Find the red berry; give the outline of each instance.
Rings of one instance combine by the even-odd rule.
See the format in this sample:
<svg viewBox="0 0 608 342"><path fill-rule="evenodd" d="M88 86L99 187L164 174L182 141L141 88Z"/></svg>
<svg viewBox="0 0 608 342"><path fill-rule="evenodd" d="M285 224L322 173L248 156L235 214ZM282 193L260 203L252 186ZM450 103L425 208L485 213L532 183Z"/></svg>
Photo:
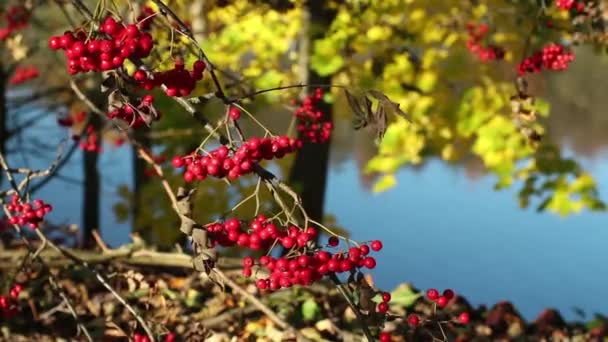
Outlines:
<svg viewBox="0 0 608 342"><path fill-rule="evenodd" d="M428 289L426 293L428 299L432 300L433 301L437 300L438 296L439 298L439 293L436 289L432 288L430 289Z"/></svg>
<svg viewBox="0 0 608 342"><path fill-rule="evenodd" d="M175 156L172 160L172 165L176 168L181 168L183 167L185 163L183 158L179 156Z"/></svg>
<svg viewBox="0 0 608 342"><path fill-rule="evenodd" d="M449 300L451 300L454 296L454 291L450 289L446 289L445 291L444 289L443 296L445 297Z"/></svg>
<svg viewBox="0 0 608 342"><path fill-rule="evenodd" d="M410 314L408 317L408 324L413 327L416 327L420 322L420 318L415 314Z"/></svg>
<svg viewBox="0 0 608 342"><path fill-rule="evenodd" d="M249 256L248 256L244 258L243 259L242 261L243 267L248 268L252 267L254 265L254 261L253 257Z"/></svg>
<svg viewBox="0 0 608 342"><path fill-rule="evenodd" d="M365 256L369 254L370 248L369 250L369 246L365 245L361 245L359 248L361 252L361 255Z"/></svg>
<svg viewBox="0 0 608 342"><path fill-rule="evenodd" d="M391 298L391 294L387 292L383 292L382 294L382 298L383 302L387 303L390 302Z"/></svg>
<svg viewBox="0 0 608 342"><path fill-rule="evenodd" d="M256 287L261 290L268 288L268 280L266 279L258 279L256 282Z"/></svg>
<svg viewBox="0 0 608 342"><path fill-rule="evenodd" d="M384 302L382 302L377 305L377 312L382 313L386 313L388 310L388 304Z"/></svg>
<svg viewBox="0 0 608 342"><path fill-rule="evenodd" d="M371 244L371 249L375 251L379 251L381 250L383 246L382 242L378 240L374 240Z"/></svg>
<svg viewBox="0 0 608 342"><path fill-rule="evenodd" d="M371 269L375 268L376 264L376 260L372 257L365 257L363 260L363 265L369 269Z"/></svg>
<svg viewBox="0 0 608 342"><path fill-rule="evenodd" d="M440 296L436 301L437 305L442 308L446 306L448 304L449 300L444 296Z"/></svg>
<svg viewBox="0 0 608 342"><path fill-rule="evenodd" d="M330 236L328 240L328 245L332 247L334 247L338 246L339 242L339 241L338 237L334 236Z"/></svg>
<svg viewBox="0 0 608 342"><path fill-rule="evenodd" d="M231 107L229 111L229 115L231 118L231 119L235 120L235 121L239 119L241 115L241 111L237 108L233 107Z"/></svg>
<svg viewBox="0 0 608 342"><path fill-rule="evenodd" d="M392 338L391 339L391 334L387 332L381 332L379 335L379 341L382 342L390 342Z"/></svg>
<svg viewBox="0 0 608 342"><path fill-rule="evenodd" d="M244 268L242 271L242 275L245 277L250 277L252 274L252 269L250 268Z"/></svg>
<svg viewBox="0 0 608 342"><path fill-rule="evenodd" d="M468 312L462 312L458 317L458 322L462 323L463 324L468 324L470 321L470 316Z"/></svg>

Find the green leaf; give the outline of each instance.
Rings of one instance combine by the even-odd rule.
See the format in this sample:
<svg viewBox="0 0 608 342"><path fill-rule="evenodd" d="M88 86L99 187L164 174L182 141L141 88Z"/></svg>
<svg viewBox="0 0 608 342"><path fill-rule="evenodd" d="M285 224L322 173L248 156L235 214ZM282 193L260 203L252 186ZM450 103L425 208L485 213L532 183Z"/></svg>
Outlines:
<svg viewBox="0 0 608 342"><path fill-rule="evenodd" d="M312 321L317 319L320 314L320 309L317 303L314 299L310 298L303 302L301 309L302 316L304 320L308 321Z"/></svg>
<svg viewBox="0 0 608 342"><path fill-rule="evenodd" d="M410 284L405 283L400 285L395 289L391 293L391 304L401 305L407 308L414 304L418 298L422 297L422 293L418 293L414 291Z"/></svg>
<svg viewBox="0 0 608 342"><path fill-rule="evenodd" d="M535 101L534 105L534 109L538 112L539 115L544 116L548 116L550 110L550 106L549 102L539 98L536 98Z"/></svg>

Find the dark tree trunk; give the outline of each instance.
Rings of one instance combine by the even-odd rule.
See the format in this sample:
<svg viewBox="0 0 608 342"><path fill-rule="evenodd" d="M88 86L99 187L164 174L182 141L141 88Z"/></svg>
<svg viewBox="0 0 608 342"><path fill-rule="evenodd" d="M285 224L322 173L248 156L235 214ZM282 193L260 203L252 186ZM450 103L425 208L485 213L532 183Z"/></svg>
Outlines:
<svg viewBox="0 0 608 342"><path fill-rule="evenodd" d="M99 153L95 151L90 152L85 150L83 153L83 169L84 177L83 208L82 206L83 221L81 242L82 248L89 248L94 247L93 230L99 229L100 223L100 174L98 168ZM101 125L101 120L96 114L91 114L90 124L94 129L94 131L99 137Z"/></svg>
<svg viewBox="0 0 608 342"><path fill-rule="evenodd" d="M143 188L148 181L148 179L145 174L145 171L147 167L147 162L138 156L137 147L133 145L133 192L131 212L132 218L133 230L143 232L149 231L144 227L138 227L138 219L140 212L139 208L143 205L143 194L142 192ZM135 132L135 139L140 145L142 147L149 150L151 145L148 135L149 129L140 129Z"/></svg>
<svg viewBox="0 0 608 342"><path fill-rule="evenodd" d="M303 205L309 216L321 223L324 213L324 204L329 158L330 142L322 144L305 144L298 152L290 173L289 182L299 189ZM302 81L309 84L331 84L331 76L321 76L311 69L309 61L311 43L315 40L324 37L336 13L327 9L324 1L311 1L307 2L303 15L303 35L300 39L300 69ZM333 118L331 105L322 102L319 109L324 112L330 122Z"/></svg>

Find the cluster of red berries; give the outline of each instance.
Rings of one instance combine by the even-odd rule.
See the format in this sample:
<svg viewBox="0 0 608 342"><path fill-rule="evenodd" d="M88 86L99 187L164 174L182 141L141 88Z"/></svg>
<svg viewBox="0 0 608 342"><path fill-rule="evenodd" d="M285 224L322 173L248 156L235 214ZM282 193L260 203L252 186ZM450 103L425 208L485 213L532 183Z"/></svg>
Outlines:
<svg viewBox="0 0 608 342"><path fill-rule="evenodd" d="M466 46L470 52L477 55L480 61L485 62L496 60L502 60L505 54L504 49L498 46L489 44L487 45L482 45L482 41L487 34L489 27L484 24L475 25L474 23L467 23L467 29L469 38L466 42Z"/></svg>
<svg viewBox="0 0 608 342"><path fill-rule="evenodd" d="M298 121L297 128L300 133L301 138L305 141L313 143L324 143L329 141L333 127L333 123L327 120L323 112L316 107L323 98L323 89L317 88L314 93L309 95L303 100L301 105L294 113Z"/></svg>
<svg viewBox="0 0 608 342"><path fill-rule="evenodd" d="M221 223L213 223L207 226L206 228L210 235L210 239L214 245L229 246L237 245L241 247L257 250L267 249L276 241L286 249L290 249L296 246L300 248L303 247L317 235L317 230L313 227L309 227L304 231L295 226L291 226L284 229L280 229L274 224L268 221L264 215L258 215L249 225L249 232L244 228L242 222L233 218ZM244 265L246 269L252 267Z"/></svg>
<svg viewBox="0 0 608 342"><path fill-rule="evenodd" d="M0 28L0 40L4 40L10 36L14 31L21 29L27 26L31 13L25 6L21 5L16 5L8 8L5 15L7 26Z"/></svg>
<svg viewBox="0 0 608 342"><path fill-rule="evenodd" d="M40 73L38 69L34 66L22 67L18 66L15 70L12 76L8 82L12 85L17 85L38 77Z"/></svg>
<svg viewBox="0 0 608 342"><path fill-rule="evenodd" d="M531 56L523 60L518 67L518 72L521 76L526 73L538 73L544 68L556 71L561 71L567 69L569 65L574 59L574 54L564 48L564 46L557 44L549 44L540 51L538 51Z"/></svg>
<svg viewBox="0 0 608 342"><path fill-rule="evenodd" d="M382 292L381 295L382 302L380 302L377 306L377 312L382 314L387 313L389 308L388 303L390 302L391 298L391 294L387 292Z"/></svg>
<svg viewBox="0 0 608 342"><path fill-rule="evenodd" d="M189 96L196 86L196 82L201 80L203 77L203 73L206 68L206 64L200 60L194 62L192 71L186 70L183 60L177 59L175 63L174 68L167 71L158 72L154 72L150 78L144 70L137 70L133 75L133 79L141 84L144 89L149 90L162 85L166 86L165 92L168 96L175 97Z"/></svg>
<svg viewBox="0 0 608 342"><path fill-rule="evenodd" d="M23 286L19 284L15 284L9 291L9 296L0 296L0 311L2 312L4 319L8 319L15 316L18 311L17 301L20 294L23 289Z"/></svg>
<svg viewBox="0 0 608 342"><path fill-rule="evenodd" d="M261 138L254 137L243 143L234 154L230 155L230 151L226 146L222 146L214 150L207 155L192 154L187 156L175 156L172 161L174 168L181 168L186 166L186 170L183 176L186 182L191 182L195 180L204 180L208 175L220 178L227 177L231 179L235 179L242 175L248 174L253 170L254 164L264 159L269 160L275 158L281 158L287 154L293 152L301 146L301 142L286 136L281 136L270 138Z"/></svg>
<svg viewBox="0 0 608 342"><path fill-rule="evenodd" d="M117 22L113 17L107 17L100 27L99 31L93 33L94 37L89 39L89 35L83 31L75 33L69 31L62 35L51 37L48 42L50 48L54 50L64 49L68 64L68 70L70 74L75 74L80 72L112 70L121 67L126 59L139 59L147 57L150 53L154 44L152 36L148 33L144 33L134 24L125 25Z"/></svg>
<svg viewBox="0 0 608 342"><path fill-rule="evenodd" d="M279 258L275 258L268 256L263 256L259 258L258 263L260 267L267 269L270 274L269 278L260 278L256 280L257 289L274 291L283 288L288 288L294 285L309 285L316 281L320 280L324 275L339 273L350 272L363 267L370 269L376 268L376 261L373 257L368 256L369 248L366 244L360 247L351 247L347 253L336 253L334 254L324 250L318 250L309 255L303 254L287 258L283 257ZM243 261L245 267L243 272L246 277L252 274L251 269L255 264L254 260L250 257L246 257ZM379 307L378 310L383 310L383 307Z"/></svg>
<svg viewBox="0 0 608 342"><path fill-rule="evenodd" d="M153 19L155 14L154 10L150 7L148 6L144 6L140 14L137 18L137 21L139 26L142 31L149 31L153 22Z"/></svg>
<svg viewBox="0 0 608 342"><path fill-rule="evenodd" d="M585 6L584 2L580 1L572 0L557 0L556 3L557 7L561 9L562 10L574 10L577 12L583 12L585 7Z"/></svg>
<svg viewBox="0 0 608 342"><path fill-rule="evenodd" d="M52 211L52 206L40 199L36 199L33 203L26 203L22 204L19 197L15 195L12 198L10 203L6 205L6 209L12 214L9 219L9 223L13 225L25 226L26 224L31 228L36 230L44 219L45 215Z"/></svg>
<svg viewBox="0 0 608 342"><path fill-rule="evenodd" d="M89 125L86 129L86 135L85 139L80 141L79 148L84 151L90 152L99 153L103 152L103 149L100 143L101 143L99 135L95 131L93 126ZM81 136L74 136L74 139L81 139Z"/></svg>
<svg viewBox="0 0 608 342"><path fill-rule="evenodd" d="M438 307L442 308L446 306L449 302L452 298L453 299L455 294L453 290L449 289L444 290L442 294L440 295L438 291L436 289L432 288L427 290L426 295L429 300L434 301L437 305Z"/></svg>
<svg viewBox="0 0 608 342"><path fill-rule="evenodd" d="M129 124L133 128L138 128L144 126L146 123L142 115L149 115L154 121L158 121L160 118L160 114L153 106L154 97L151 95L145 95L137 106L134 106L128 103L123 104L123 106L115 109L108 113L107 112L107 117L111 119L118 118Z"/></svg>

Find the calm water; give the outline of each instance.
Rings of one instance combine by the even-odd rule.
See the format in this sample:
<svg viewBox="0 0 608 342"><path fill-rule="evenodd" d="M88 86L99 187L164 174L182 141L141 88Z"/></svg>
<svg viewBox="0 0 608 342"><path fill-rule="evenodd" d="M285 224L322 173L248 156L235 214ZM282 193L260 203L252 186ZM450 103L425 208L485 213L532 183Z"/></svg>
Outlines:
<svg viewBox="0 0 608 342"><path fill-rule="evenodd" d="M516 188L499 192L492 191L494 180L491 176L478 176L472 179L464 169L448 166L438 161L430 161L421 170L405 169L398 174L398 186L383 194L376 195L366 191L352 152L345 153L343 146L340 151L334 151L326 205L327 212L336 216L339 224L350 230L355 240L382 239L385 246L374 274L377 285L389 289L404 281L409 281L419 288L436 287L451 287L463 294L474 304L491 304L501 300L511 300L527 318L532 319L544 308L552 306L560 310L568 320L577 318L572 309L578 307L589 313L599 312L608 313L604 298L608 298L608 278L606 271L608 231L605 214L584 213L566 218L517 208ZM602 62L584 55L574 63L572 74L550 84L548 92L554 107L550 127L569 150L583 155L581 161L596 178L605 200L608 193L608 155L605 150L608 127L603 105L607 100L602 91L588 92L587 69ZM130 225L116 223L111 205L117 201L116 186L131 183L131 149L106 147L106 151L101 155L100 166L103 170L102 197L102 236L114 247L129 240ZM56 179L40 192L39 196L52 200L55 207L50 219L64 223L80 223L81 185ZM55 128L54 118L40 120L32 136L43 136L46 143L52 146L61 139L62 133ZM76 157L60 174L78 179L82 175L81 156L79 151ZM43 168L54 158L54 151L50 150L28 159L32 166ZM600 75L608 68L597 69L594 75L600 83L607 78ZM22 165L23 157L14 153L9 160ZM14 139L12 146L20 143Z"/></svg>

